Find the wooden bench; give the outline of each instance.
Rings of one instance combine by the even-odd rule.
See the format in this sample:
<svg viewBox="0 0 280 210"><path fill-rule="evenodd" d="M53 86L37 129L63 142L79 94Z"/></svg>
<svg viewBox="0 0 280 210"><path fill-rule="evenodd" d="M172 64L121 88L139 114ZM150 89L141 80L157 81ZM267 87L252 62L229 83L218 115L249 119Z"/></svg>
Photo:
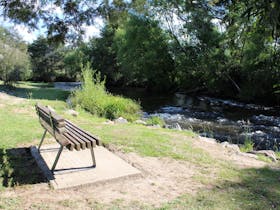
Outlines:
<svg viewBox="0 0 280 210"><path fill-rule="evenodd" d="M96 137L78 127L71 122L65 119L58 115L53 111L52 111L47 107L42 105L36 104L36 111L39 117L39 121L41 125L45 130L43 134L42 138L38 147L39 152L46 134L48 132L53 136L60 145L60 148L58 152L55 160L51 169L52 173L54 171L62 151L65 146L69 151L77 150L83 150L87 148L90 149L93 163L93 167L96 167L96 162L93 148L97 145L101 145L100 140Z"/></svg>

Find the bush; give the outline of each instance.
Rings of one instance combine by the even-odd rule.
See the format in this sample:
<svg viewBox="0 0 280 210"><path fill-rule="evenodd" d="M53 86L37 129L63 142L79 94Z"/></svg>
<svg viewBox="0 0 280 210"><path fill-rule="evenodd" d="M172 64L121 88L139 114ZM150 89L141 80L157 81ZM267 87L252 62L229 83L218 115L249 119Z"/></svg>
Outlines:
<svg viewBox="0 0 280 210"><path fill-rule="evenodd" d="M160 125L162 128L165 124L165 123L163 119L157 116L153 116L151 117L147 120L147 124L150 125Z"/></svg>
<svg viewBox="0 0 280 210"><path fill-rule="evenodd" d="M119 117L123 117L130 121L137 119L139 117L141 109L140 105L134 101L130 99L124 98L119 96L115 96L107 92L105 88L105 80L101 80L100 72L92 71L88 63L87 66L82 68L83 85L81 89L75 90L72 94L72 100L74 105L76 106L78 105L93 114L101 117L105 117L109 119L115 119Z"/></svg>
<svg viewBox="0 0 280 210"><path fill-rule="evenodd" d="M243 152L248 152L253 151L253 148L254 144L250 138L246 137L246 138L243 145L240 146L240 150Z"/></svg>

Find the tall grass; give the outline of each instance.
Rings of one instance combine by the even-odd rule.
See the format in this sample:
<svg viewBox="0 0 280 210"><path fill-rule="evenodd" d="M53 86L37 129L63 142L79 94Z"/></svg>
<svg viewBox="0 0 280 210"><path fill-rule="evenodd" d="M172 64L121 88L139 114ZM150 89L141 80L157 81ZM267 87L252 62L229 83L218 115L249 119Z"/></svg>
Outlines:
<svg viewBox="0 0 280 210"><path fill-rule="evenodd" d="M99 72L94 71L93 72L88 63L83 69L82 72L83 81L82 88L74 91L72 94L72 100L74 105L79 106L93 114L98 116L103 117L110 119L115 119L119 117L123 117L131 121L139 118L140 113L141 109L140 105L134 101L130 99L124 98L120 96L115 96L106 91L105 86L105 80L102 80Z"/></svg>
<svg viewBox="0 0 280 210"><path fill-rule="evenodd" d="M246 138L243 145L240 146L240 147L241 152L249 152L254 150L254 144L252 140L250 139L252 138L247 137Z"/></svg>

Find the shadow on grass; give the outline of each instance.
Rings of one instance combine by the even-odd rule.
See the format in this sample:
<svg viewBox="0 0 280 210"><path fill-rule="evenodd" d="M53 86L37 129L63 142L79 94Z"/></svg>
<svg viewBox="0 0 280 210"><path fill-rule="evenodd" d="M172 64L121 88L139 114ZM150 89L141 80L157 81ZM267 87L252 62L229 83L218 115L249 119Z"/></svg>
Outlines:
<svg viewBox="0 0 280 210"><path fill-rule="evenodd" d="M241 180L239 183L233 184L225 184L225 187L228 187L229 190L233 189L233 197L238 201L244 202L244 204L248 203L247 209L280 209L280 169L273 169L266 167L264 168L255 168L245 169L241 170L240 174Z"/></svg>
<svg viewBox="0 0 280 210"><path fill-rule="evenodd" d="M249 169L242 169L234 172L234 176L231 178L221 178L220 184L215 184L211 189L205 190L202 189L194 195L186 194L167 204L160 208L161 210L166 209L240 209L245 210L250 209L280 209L280 170L267 168L251 168Z"/></svg>
<svg viewBox="0 0 280 210"><path fill-rule="evenodd" d="M38 83L31 83L33 84L29 84L29 86L34 86L30 88L20 87L9 87L2 85L0 85L0 91L3 91L11 95L22 98L35 99L57 100L66 100L71 92L63 90L53 88L50 84Z"/></svg>
<svg viewBox="0 0 280 210"><path fill-rule="evenodd" d="M42 173L40 169L37 165L36 162L32 156L29 148L22 148L4 149L0 148L0 180L3 187L10 187L28 184L33 184L45 182L47 181Z"/></svg>

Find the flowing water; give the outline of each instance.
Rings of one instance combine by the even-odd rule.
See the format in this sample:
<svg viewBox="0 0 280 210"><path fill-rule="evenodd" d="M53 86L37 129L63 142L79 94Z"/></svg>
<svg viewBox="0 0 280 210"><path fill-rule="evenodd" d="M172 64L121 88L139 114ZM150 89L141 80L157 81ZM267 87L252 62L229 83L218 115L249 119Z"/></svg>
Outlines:
<svg viewBox="0 0 280 210"><path fill-rule="evenodd" d="M253 140L256 149L267 149L280 150L280 107L269 107L260 105L243 103L231 100L225 100L203 96L191 96L181 93L171 94L156 94L145 92L140 89L110 89L111 92L139 101L144 111L143 117L158 116L165 120L168 128L185 129L191 129L203 136L215 138L220 141L228 141L234 143L240 144L244 143L245 139ZM80 83L55 83L55 87L67 90L80 86Z"/></svg>
<svg viewBox="0 0 280 210"><path fill-rule="evenodd" d="M280 107L269 107L260 105L243 103L231 100L225 100L203 96L189 96L185 94L179 93L171 95L165 95L153 94L134 89L130 90L113 90L114 93L120 94L134 99L140 102L145 112L143 117L158 116L165 120L167 127L174 128L191 129L203 136L215 138L220 141L228 141L234 143L240 144L244 143L245 139L253 140L256 149L271 149L276 150L280 149Z"/></svg>

